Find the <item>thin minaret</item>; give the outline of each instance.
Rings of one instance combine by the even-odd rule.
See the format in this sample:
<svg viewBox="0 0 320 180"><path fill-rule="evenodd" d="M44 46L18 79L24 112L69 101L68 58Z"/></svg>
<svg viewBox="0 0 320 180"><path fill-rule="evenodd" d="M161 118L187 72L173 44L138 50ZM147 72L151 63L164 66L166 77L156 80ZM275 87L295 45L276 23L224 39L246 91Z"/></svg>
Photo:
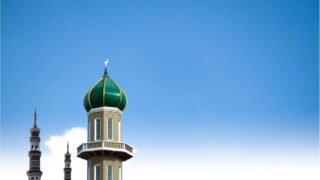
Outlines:
<svg viewBox="0 0 320 180"><path fill-rule="evenodd" d="M67 151L65 155L65 159L64 161L65 165L64 172L64 180L71 180L71 170L72 172L71 165L71 154L69 152L69 143L67 143Z"/></svg>
<svg viewBox="0 0 320 180"><path fill-rule="evenodd" d="M41 180L42 172L40 169L40 163L41 153L39 143L40 145L40 140L39 133L40 135L40 130L37 126L37 116L36 111L35 109L34 116L34 123L33 127L30 130L31 135L30 138L30 142L29 161L29 170L27 171L28 179L29 180Z"/></svg>

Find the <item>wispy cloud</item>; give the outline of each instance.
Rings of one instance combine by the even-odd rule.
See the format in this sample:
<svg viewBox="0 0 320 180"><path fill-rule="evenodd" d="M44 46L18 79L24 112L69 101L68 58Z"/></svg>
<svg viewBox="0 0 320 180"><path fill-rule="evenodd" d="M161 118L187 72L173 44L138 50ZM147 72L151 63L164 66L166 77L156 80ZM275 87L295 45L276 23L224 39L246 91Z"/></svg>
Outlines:
<svg viewBox="0 0 320 180"><path fill-rule="evenodd" d="M125 180L158 180L167 179L171 180L176 179L192 180L196 179L241 180L309 180L318 180L320 176L319 166L315 163L310 162L303 157L303 153L298 156L281 154L280 156L275 153L262 155L254 157L251 153L237 152L233 154L225 154L220 156L214 153L206 152L199 149L198 152L186 149L185 152L179 153L171 152L173 153L155 152L146 152L143 147L139 147L139 151L136 151L134 158L124 163L123 176ZM72 179L79 180L86 180L86 161L76 157L76 148L82 143L86 141L86 128L75 127L71 129L67 130L63 134L50 136L44 143L46 148L42 148L44 152L41 161L41 166L43 173L42 180L52 180L63 179L64 155L66 151L66 144L68 140L70 144L70 152L72 155ZM1 158L1 178L8 179L18 180L27 178L26 173L28 166L28 159L27 155L23 156L20 155Z"/></svg>
<svg viewBox="0 0 320 180"><path fill-rule="evenodd" d="M267 156L256 159L247 154L243 154L243 156L231 157L223 156L218 158L215 154L196 152L197 151L180 154L173 152L170 154L162 154L158 151L153 155L145 156L143 151L141 150L133 159L124 164L124 174L125 180L158 180L167 179L172 180L177 179L192 180L196 179L211 180L215 179L220 180L318 180L320 177L320 169L318 164L300 159L294 162L287 160L288 157L283 158L274 156L274 157Z"/></svg>

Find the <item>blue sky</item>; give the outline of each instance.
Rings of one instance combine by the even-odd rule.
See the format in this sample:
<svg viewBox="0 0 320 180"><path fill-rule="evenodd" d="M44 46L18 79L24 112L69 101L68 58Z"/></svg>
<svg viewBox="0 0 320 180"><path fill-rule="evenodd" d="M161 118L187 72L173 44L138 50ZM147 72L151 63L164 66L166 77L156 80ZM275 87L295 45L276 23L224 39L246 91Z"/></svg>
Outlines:
<svg viewBox="0 0 320 180"><path fill-rule="evenodd" d="M191 142L197 145L223 151L238 149L245 151L290 151L303 150L313 157L318 153L319 71L318 2L314 0L306 1L279 0L263 1L244 0L210 1L94 1L32 1L4 0L1 6L1 147L3 154L16 151L26 154L28 146L29 129L32 125L34 107L38 110L39 122L43 139L76 126L86 127L86 113L83 107L83 99L86 92L103 74L103 60L109 58L109 74L124 90L128 95L129 103L124 115L124 140L137 147L151 154L155 148L160 151L168 147L189 147Z"/></svg>

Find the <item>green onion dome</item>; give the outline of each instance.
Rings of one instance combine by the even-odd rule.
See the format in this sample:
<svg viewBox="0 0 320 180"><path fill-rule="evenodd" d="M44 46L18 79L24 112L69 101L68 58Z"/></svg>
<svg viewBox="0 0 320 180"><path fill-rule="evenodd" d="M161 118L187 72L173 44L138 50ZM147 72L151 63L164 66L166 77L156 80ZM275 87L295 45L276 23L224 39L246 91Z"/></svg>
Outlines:
<svg viewBox="0 0 320 180"><path fill-rule="evenodd" d="M85 96L84 101L84 106L87 112L94 108L105 107L113 107L117 108L122 111L126 108L127 102L127 98L125 93L118 84L114 81L108 76L106 70L104 76L97 81L90 89Z"/></svg>

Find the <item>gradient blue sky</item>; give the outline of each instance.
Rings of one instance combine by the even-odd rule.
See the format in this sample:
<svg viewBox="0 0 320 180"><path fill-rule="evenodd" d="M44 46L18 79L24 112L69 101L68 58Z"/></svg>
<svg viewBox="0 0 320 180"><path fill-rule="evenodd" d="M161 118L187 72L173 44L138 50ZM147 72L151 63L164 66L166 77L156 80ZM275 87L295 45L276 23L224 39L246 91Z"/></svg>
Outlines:
<svg viewBox="0 0 320 180"><path fill-rule="evenodd" d="M52 1L34 0L30 1L14 0L3 0L1 10L1 147L3 154L17 151L27 155L28 147L29 129L32 125L34 108L37 107L42 140L54 134L61 134L67 129L77 126L86 127L86 113L83 107L83 99L86 92L103 74L103 60L108 57L110 61L109 74L127 92L129 103L124 115L123 133L125 141L151 154L154 149L165 152L167 148L190 148L190 146L200 146L210 150L223 151L243 150L252 152L259 151L270 151L281 152L302 151L316 157L318 151L318 124L319 99L318 58L319 52L318 38L318 0L276 0L264 1L260 0L180 1L165 0L157 1L71 1L62 0Z"/></svg>

